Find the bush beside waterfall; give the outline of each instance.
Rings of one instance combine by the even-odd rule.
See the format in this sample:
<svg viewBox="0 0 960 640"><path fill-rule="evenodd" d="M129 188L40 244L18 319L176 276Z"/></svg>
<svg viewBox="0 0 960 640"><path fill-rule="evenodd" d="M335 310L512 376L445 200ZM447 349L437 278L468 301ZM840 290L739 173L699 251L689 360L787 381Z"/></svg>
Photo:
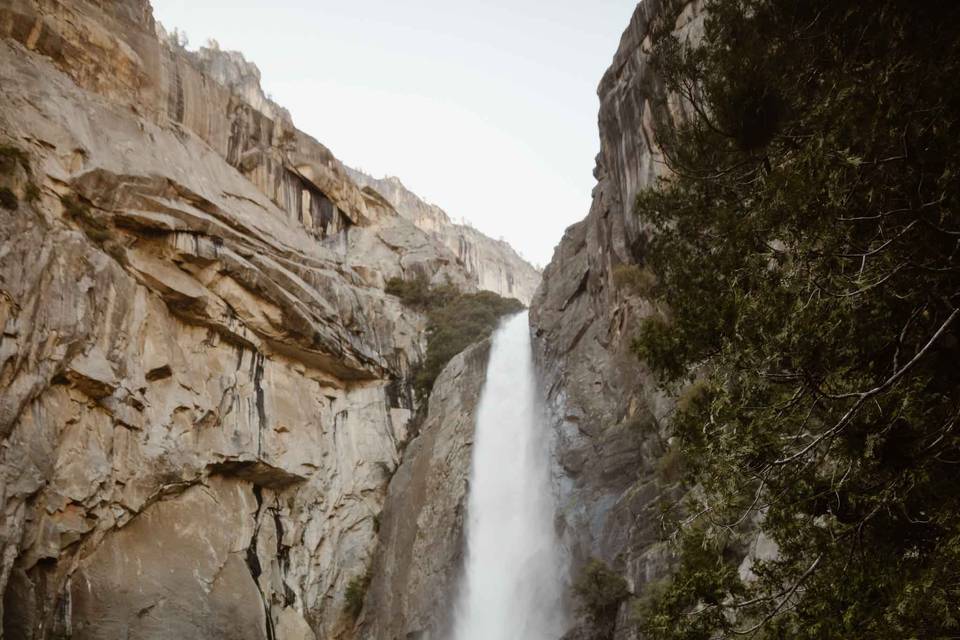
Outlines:
<svg viewBox="0 0 960 640"><path fill-rule="evenodd" d="M348 584L345 593L345 611L350 617L354 621L358 619L362 610L368 588L372 578L372 574L368 568L364 573L354 577Z"/></svg>
<svg viewBox="0 0 960 640"><path fill-rule="evenodd" d="M592 558L580 571L573 585L573 591L580 605L581 613L585 615L591 624L591 640L607 640L612 638L620 605L632 595L625 579L600 560Z"/></svg>
<svg viewBox="0 0 960 640"><path fill-rule="evenodd" d="M437 377L451 359L471 344L488 337L496 327L502 317L523 310L523 305L517 300L503 297L491 292L464 293L451 284L431 285L422 275L410 279L394 278L389 280L386 287L386 293L399 297L404 304L426 315L428 320L428 346L426 356L415 373L414 386L418 395L422 400L427 398Z"/></svg>

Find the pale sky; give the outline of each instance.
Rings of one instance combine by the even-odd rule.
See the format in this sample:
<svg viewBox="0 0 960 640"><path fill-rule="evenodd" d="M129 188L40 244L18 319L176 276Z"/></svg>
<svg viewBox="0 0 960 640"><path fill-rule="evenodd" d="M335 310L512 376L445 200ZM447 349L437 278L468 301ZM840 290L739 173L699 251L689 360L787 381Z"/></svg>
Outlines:
<svg viewBox="0 0 960 640"><path fill-rule="evenodd" d="M531 262L545 266L566 227L584 217L589 207L594 159L598 149L596 86L612 58L635 5L636 0L494 0L488 1L436 0L153 0L155 15L169 31L176 27L189 34L191 49L214 37L223 49L240 50L261 69L264 90L291 112L296 126L324 143L341 161L375 176L395 175L425 200L438 204L457 222L463 218L491 237L503 237Z"/></svg>

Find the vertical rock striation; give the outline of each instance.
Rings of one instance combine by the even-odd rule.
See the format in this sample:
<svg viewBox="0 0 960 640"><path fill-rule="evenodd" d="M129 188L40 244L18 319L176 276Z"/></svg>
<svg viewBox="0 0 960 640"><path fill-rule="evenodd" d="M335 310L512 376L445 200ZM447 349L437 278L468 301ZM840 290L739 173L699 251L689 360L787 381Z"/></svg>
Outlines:
<svg viewBox="0 0 960 640"><path fill-rule="evenodd" d="M601 148L594 173L597 180L589 216L566 230L531 305L531 323L535 332L535 348L547 403L558 434L557 461L561 484L560 510L564 537L577 564L596 556L626 576L634 594L666 571L666 559L658 540L656 501L672 490L671 479L656 463L663 451L657 422L671 409L669 401L656 392L653 379L629 349L639 319L651 311L647 302L628 287L618 286L618 269L644 264L643 232L632 209L637 193L666 173L656 145L655 112L683 118L682 110L650 68L653 28L663 25L682 37L696 38L702 31L701 1L673 2L646 0L638 5L611 64L598 86ZM618 625L617 638L628 638L628 624ZM624 622L629 613L624 605L619 615Z"/></svg>

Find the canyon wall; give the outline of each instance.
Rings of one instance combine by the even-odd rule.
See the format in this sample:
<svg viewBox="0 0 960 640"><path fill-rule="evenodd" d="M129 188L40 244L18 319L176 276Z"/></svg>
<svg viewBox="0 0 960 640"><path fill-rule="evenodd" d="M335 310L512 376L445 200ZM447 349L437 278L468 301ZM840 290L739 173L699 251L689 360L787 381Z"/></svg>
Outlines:
<svg viewBox="0 0 960 640"><path fill-rule="evenodd" d="M574 572L590 558L600 559L626 578L631 592L637 595L669 569L669 559L658 535L659 502L678 490L669 469L660 461L665 450L659 423L671 408L671 402L657 391L654 379L629 348L640 319L652 311L643 297L619 283L618 271L644 264L644 235L632 207L639 190L651 187L666 172L656 145L655 112L672 119L685 117L680 103L666 92L650 65L654 28L664 25L682 38L697 38L702 32L701 2L675 3L647 0L638 5L611 64L598 86L601 148L594 173L597 181L589 214L583 221L568 228L543 276L543 281L530 308L537 360L550 416L558 436L556 456L560 491L560 523L564 540L574 560ZM616 638L631 638L630 605L622 605L616 628ZM590 638L589 623L581 620L581 628L572 632L570 638Z"/></svg>
<svg viewBox="0 0 960 640"><path fill-rule="evenodd" d="M407 454L452 446L460 457L435 463L461 483L468 465L472 403L478 393L485 351L477 349L452 363L454 382L439 382L421 436L410 444L414 405L409 373L423 356L425 320L382 291L388 278L418 274L471 291L485 284L475 268L374 190L358 186L328 149L294 127L288 113L263 95L256 68L238 54L210 49L188 52L162 37L146 0L3 0L0 4L0 383L0 573L2 637L10 639L210 638L289 640L354 637L356 630L346 594L375 560L380 533L407 540L401 503L381 516L391 477L428 493L439 491L420 467L397 472ZM444 567L384 570L384 575L433 576ZM395 598L376 582L370 592L377 603ZM440 498L460 505L463 486ZM442 532L456 540L458 529L449 522ZM418 453L408 465L433 463Z"/></svg>
<svg viewBox="0 0 960 640"><path fill-rule="evenodd" d="M379 519L380 542L371 567L372 579L360 625L362 639L448 638L465 549L465 519L476 411L485 380L490 342L485 340L467 349L452 360L438 379L431 394L429 412L419 434L405 450L402 463L391 481L384 508Z"/></svg>
<svg viewBox="0 0 960 640"><path fill-rule="evenodd" d="M490 238L468 225L453 223L445 211L436 205L428 203L406 188L397 177L378 179L356 170L348 168L348 173L358 185L371 188L382 196L403 216L455 254L479 289L491 291L504 297L515 298L529 306L540 280L540 273L520 256L507 242Z"/></svg>

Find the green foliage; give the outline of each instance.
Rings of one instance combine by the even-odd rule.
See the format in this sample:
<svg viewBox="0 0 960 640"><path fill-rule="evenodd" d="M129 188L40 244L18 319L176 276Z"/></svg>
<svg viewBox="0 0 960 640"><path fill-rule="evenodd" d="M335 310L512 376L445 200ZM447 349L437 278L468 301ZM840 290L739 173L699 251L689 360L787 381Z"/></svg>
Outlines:
<svg viewBox="0 0 960 640"><path fill-rule="evenodd" d="M3 187L5 188L0 188L0 206L9 210L16 210L18 206L19 202L17 197L11 189Z"/></svg>
<svg viewBox="0 0 960 640"><path fill-rule="evenodd" d="M489 336L503 316L521 311L524 307L518 300L501 297L491 292L463 293L451 284L432 286L421 276L408 280L394 278L387 282L386 292L399 297L404 304L425 314L428 319L428 346L426 356L415 376L414 387L421 398L427 398L438 375L451 359L470 345Z"/></svg>
<svg viewBox="0 0 960 640"><path fill-rule="evenodd" d="M650 268L631 264L621 264L613 268L612 273L613 281L617 288L642 297L648 297L654 293L656 284L656 276Z"/></svg>
<svg viewBox="0 0 960 640"><path fill-rule="evenodd" d="M407 280L399 277L392 278L387 281L385 289L386 293L399 297L404 304L415 309L425 309L431 306L432 301L430 284L425 277L419 275L415 277Z"/></svg>
<svg viewBox="0 0 960 640"><path fill-rule="evenodd" d="M706 381L702 379L698 379L685 386L676 398L675 404L678 412L684 413L696 410L697 404L708 399L708 395L710 390Z"/></svg>
<svg viewBox="0 0 960 640"><path fill-rule="evenodd" d="M372 577L369 569L362 574L354 577L348 584L345 593L345 605L344 610L354 622L359 618Z"/></svg>
<svg viewBox="0 0 960 640"><path fill-rule="evenodd" d="M738 577L735 556L725 537L708 535L701 528L693 528L681 541L679 550L682 562L667 584L661 584L649 598L639 603L636 618L642 621L646 631L656 638L682 637L688 640L713 640L717 631L726 632L731 629L725 605L732 598L744 594L744 588ZM695 603L696 615L691 615L691 603Z"/></svg>
<svg viewBox="0 0 960 640"><path fill-rule="evenodd" d="M625 580L600 560L592 558L581 571L573 585L573 591L580 605L581 613L589 619L594 631L594 637L600 640L611 637L620 605L631 595Z"/></svg>
<svg viewBox="0 0 960 640"><path fill-rule="evenodd" d="M655 64L670 91L685 98L696 117L678 124L664 104L657 105L658 134L672 177L637 198L637 212L648 232L646 261L656 269L655 314L642 323L634 348L673 392L698 379L696 391L684 395L669 425L682 453L688 484L698 486L682 519L668 531L678 554L679 572L646 607L641 623L647 636L658 638L931 638L960 636L960 437L955 426L960 415L960 188L960 38L960 4L943 2L800 0L717 0L709 4L703 43L692 49L669 36L670 22L659 34ZM780 549L777 557L753 564L754 580L741 581L735 570L741 540L757 522Z"/></svg>
<svg viewBox="0 0 960 640"><path fill-rule="evenodd" d="M18 164L29 175L31 171L29 156L22 150L16 147L8 145L0 145L0 176L12 176ZM0 190L0 206L10 210L15 210L19 204L19 200L16 195L11 189L5 187ZM39 197L39 190L35 184L28 182L25 189L25 199L29 202L35 202Z"/></svg>
<svg viewBox="0 0 960 640"><path fill-rule="evenodd" d="M67 218L76 221L81 224L88 225L96 225L105 228L105 226L97 220L89 210L87 206L75 196L61 196L60 200Z"/></svg>

